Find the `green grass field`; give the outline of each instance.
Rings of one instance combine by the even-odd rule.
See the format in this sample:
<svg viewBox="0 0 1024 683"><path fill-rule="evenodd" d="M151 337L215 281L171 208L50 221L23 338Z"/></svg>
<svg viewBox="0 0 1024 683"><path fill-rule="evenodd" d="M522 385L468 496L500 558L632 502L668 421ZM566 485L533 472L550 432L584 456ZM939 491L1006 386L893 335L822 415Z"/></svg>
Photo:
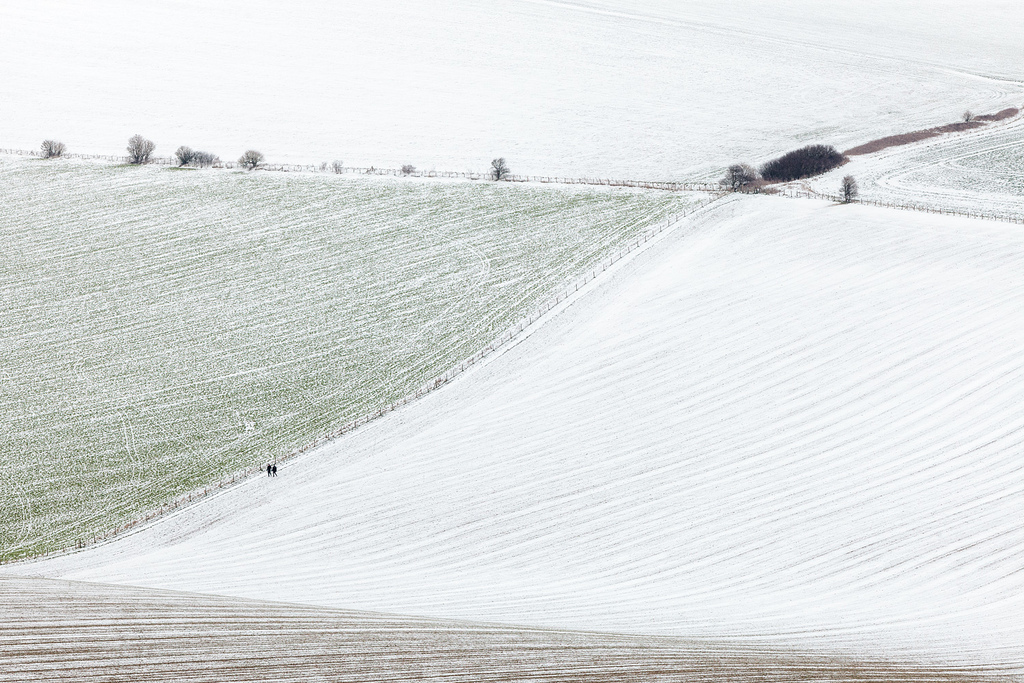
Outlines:
<svg viewBox="0 0 1024 683"><path fill-rule="evenodd" d="M169 499L243 466L263 462L380 405L399 398L490 341L499 332L630 237L697 200L692 196L622 190L257 173L189 172L60 161L0 159L0 223L3 293L0 345L0 448L5 476L0 477L0 560L29 556L84 541Z"/></svg>

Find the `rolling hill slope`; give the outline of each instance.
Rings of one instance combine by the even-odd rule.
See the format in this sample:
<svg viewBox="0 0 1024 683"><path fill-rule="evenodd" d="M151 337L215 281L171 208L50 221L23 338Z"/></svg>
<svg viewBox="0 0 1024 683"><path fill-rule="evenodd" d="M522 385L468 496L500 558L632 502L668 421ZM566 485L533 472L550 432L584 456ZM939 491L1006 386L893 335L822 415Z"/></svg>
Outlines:
<svg viewBox="0 0 1024 683"><path fill-rule="evenodd" d="M286 7L264 0L152 3L123 0L87 4L42 0L7 9L0 27L0 61L19 65L0 74L0 147L36 148L44 137L64 140L73 152L122 153L128 137L139 132L154 140L164 156L184 143L235 160L245 149L258 148L272 161L310 163L341 159L353 165L484 170L493 157L506 156L515 173L673 180L717 176L726 165L741 161L756 163L813 141L846 148L870 139L950 120L966 109L989 112L1020 103L1024 87L1018 27L1024 22L1021 4L1002 1L856 4L799 0L772 3L523 1L503 2L393 0L386 5L318 2Z"/></svg>
<svg viewBox="0 0 1024 683"><path fill-rule="evenodd" d="M988 679L969 670L924 667L908 662L854 659L776 650L753 643L716 643L423 619L97 584L31 579L0 579L0 597L4 610L0 630L4 644L0 682L129 680L227 683L237 681L313 682L346 680L353 683L414 680L452 683L527 680L546 683L640 679L654 683L721 679L763 682L831 680L867 683L898 681L902 683L973 683Z"/></svg>
<svg viewBox="0 0 1024 683"><path fill-rule="evenodd" d="M745 639L782 646L971 666L999 676L1024 673L1024 531L1019 522L1024 505L1024 419L1017 409L1024 397L1023 325L1018 314L1024 298L1024 235L1013 225L816 202L747 196L721 203L624 264L522 342L444 389L285 467L277 479L256 478L107 545L64 557L7 566L3 573L69 578L251 598L266 597L308 605L542 626L711 639Z"/></svg>
<svg viewBox="0 0 1024 683"><path fill-rule="evenodd" d="M112 164L0 159L0 236L4 249L0 317L0 454L8 475L0 479L0 560L73 546L231 472L261 464L411 392L486 344L585 269L645 229L688 205L693 196L600 188L555 189L497 184L282 174L249 174L117 167Z"/></svg>

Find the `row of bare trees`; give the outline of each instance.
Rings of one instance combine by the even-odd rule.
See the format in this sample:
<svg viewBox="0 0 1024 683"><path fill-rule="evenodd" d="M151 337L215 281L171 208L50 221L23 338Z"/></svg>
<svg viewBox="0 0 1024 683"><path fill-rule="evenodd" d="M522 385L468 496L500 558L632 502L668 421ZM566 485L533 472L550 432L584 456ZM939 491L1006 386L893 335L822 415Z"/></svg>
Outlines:
<svg viewBox="0 0 1024 683"><path fill-rule="evenodd" d="M181 145L174 154L180 168L189 166L202 168L212 166L221 161L218 156L212 153L193 149L186 145ZM156 147L155 143L139 134L135 134L129 140L126 150L128 154L127 159L130 164L139 165L150 163ZM58 158L64 156L67 152L67 147L63 142L47 139L41 143L41 155L45 158ZM255 150L247 150L238 161L239 165L249 170L254 170L264 165L265 159L263 154ZM336 172L340 172L341 162L336 161Z"/></svg>
<svg viewBox="0 0 1024 683"><path fill-rule="evenodd" d="M220 161L219 157L212 153L196 150L184 145L178 148L175 153L175 157L178 161L179 167L184 167L189 166L201 168L209 167Z"/></svg>
<svg viewBox="0 0 1024 683"><path fill-rule="evenodd" d="M174 155L179 167L209 167L220 162L220 158L215 154L195 149L183 144L176 151ZM140 165L149 163L156 148L155 143L139 134L130 137L127 148L129 164ZM238 160L238 165L248 170L256 170L265 165L265 156L257 150L247 150ZM67 151L66 145L58 141L47 139L42 142L41 153L44 158L57 158L65 155ZM503 156L492 160L490 175L494 181L507 180L512 173ZM323 161L320 168L325 172L329 167L336 173L343 173L343 163L340 159L329 164ZM410 164L401 166L402 175L410 175L416 172L416 167Z"/></svg>

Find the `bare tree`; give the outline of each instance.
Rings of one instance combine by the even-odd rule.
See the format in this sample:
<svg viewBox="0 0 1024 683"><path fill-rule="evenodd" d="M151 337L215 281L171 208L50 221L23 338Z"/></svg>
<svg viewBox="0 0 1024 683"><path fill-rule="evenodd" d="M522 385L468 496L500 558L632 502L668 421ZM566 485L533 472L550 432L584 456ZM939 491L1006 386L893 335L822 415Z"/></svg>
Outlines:
<svg viewBox="0 0 1024 683"><path fill-rule="evenodd" d="M966 110L962 115L963 122L967 123L971 122L974 118L973 114L970 110Z"/></svg>
<svg viewBox="0 0 1024 683"><path fill-rule="evenodd" d="M248 170L255 170L264 164L265 159L263 154L256 150L247 150L238 160L239 165Z"/></svg>
<svg viewBox="0 0 1024 683"><path fill-rule="evenodd" d="M211 153L202 151L195 151L193 155L192 164L200 168L209 167L220 161L218 157Z"/></svg>
<svg viewBox="0 0 1024 683"><path fill-rule="evenodd" d="M47 139L42 142L41 147L41 153L44 158L53 158L63 156L66 152L66 147L64 143L58 141Z"/></svg>
<svg viewBox="0 0 1024 683"><path fill-rule="evenodd" d="M511 173L511 171L507 165L504 157L493 159L491 165L491 175L494 181L498 181L505 180Z"/></svg>
<svg viewBox="0 0 1024 683"><path fill-rule="evenodd" d="M319 170L321 172L325 172L327 171L329 166L327 161L325 161L320 163Z"/></svg>
<svg viewBox="0 0 1024 683"><path fill-rule="evenodd" d="M725 177L720 182L729 189L734 192L740 191L749 186L755 183L761 179L760 174L751 166L747 164L735 164L728 167Z"/></svg>
<svg viewBox="0 0 1024 683"><path fill-rule="evenodd" d="M334 173L339 174L343 172L343 162L340 160L336 160L332 162L331 167Z"/></svg>
<svg viewBox="0 0 1024 683"><path fill-rule="evenodd" d="M128 153L128 161L132 164L144 164L149 162L155 147L154 143L138 134L130 138L127 149Z"/></svg>
<svg viewBox="0 0 1024 683"><path fill-rule="evenodd" d="M410 175L416 172L416 167L410 164L406 164L401 167L401 171L403 175Z"/></svg>
<svg viewBox="0 0 1024 683"><path fill-rule="evenodd" d="M847 175L842 179L841 188L844 203L850 203L856 198L859 192L857 183L852 175Z"/></svg>
<svg viewBox="0 0 1024 683"><path fill-rule="evenodd" d="M192 148L183 145L176 150L175 155L179 163L179 167L182 167L190 165L195 161L196 153Z"/></svg>

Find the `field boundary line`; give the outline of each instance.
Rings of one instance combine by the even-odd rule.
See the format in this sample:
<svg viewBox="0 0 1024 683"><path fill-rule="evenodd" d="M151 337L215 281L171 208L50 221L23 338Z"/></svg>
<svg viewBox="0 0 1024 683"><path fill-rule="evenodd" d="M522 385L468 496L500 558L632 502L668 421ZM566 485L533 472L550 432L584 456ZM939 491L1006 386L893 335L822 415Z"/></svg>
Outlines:
<svg viewBox="0 0 1024 683"><path fill-rule="evenodd" d="M508 174L501 182L622 187L669 191L721 192L721 185L716 182L690 181L653 181L589 177L553 176ZM336 170L328 164L299 164L265 163L258 170L268 172L282 172L313 173L329 175L358 175L430 178L466 179L475 181L492 179L488 172L417 170L406 172L398 168L343 166ZM116 162L128 164L128 156L66 153L61 157ZM38 151L0 147L0 154L43 158ZM153 157L146 165L168 166L175 167L180 166L174 157ZM210 168L228 170L242 168L236 161L216 161Z"/></svg>
<svg viewBox="0 0 1024 683"><path fill-rule="evenodd" d="M935 214L940 215L948 215L1019 224L1024 224L1024 215L986 211L976 211L949 207L945 208L914 203L890 202L868 199L853 199L846 203L840 194L834 194L812 190L803 190L792 188L782 188L773 193L763 193L793 199L820 199L833 201L837 203L845 203Z"/></svg>
<svg viewBox="0 0 1024 683"><path fill-rule="evenodd" d="M480 362L519 339L532 325L627 256L670 228L730 194L720 191L713 196L702 200L678 213L668 216L590 266L586 271L538 307L511 324L488 344L470 356L458 362L398 400L381 406L354 419L329 432L322 434L276 458L275 462L286 462L310 452L334 440L446 386L463 373L477 366ZM114 539L148 522L176 511L265 472L262 459L259 463L235 471L204 487L180 495L157 507L88 540L27 558L0 561L0 565L32 561L71 553Z"/></svg>

